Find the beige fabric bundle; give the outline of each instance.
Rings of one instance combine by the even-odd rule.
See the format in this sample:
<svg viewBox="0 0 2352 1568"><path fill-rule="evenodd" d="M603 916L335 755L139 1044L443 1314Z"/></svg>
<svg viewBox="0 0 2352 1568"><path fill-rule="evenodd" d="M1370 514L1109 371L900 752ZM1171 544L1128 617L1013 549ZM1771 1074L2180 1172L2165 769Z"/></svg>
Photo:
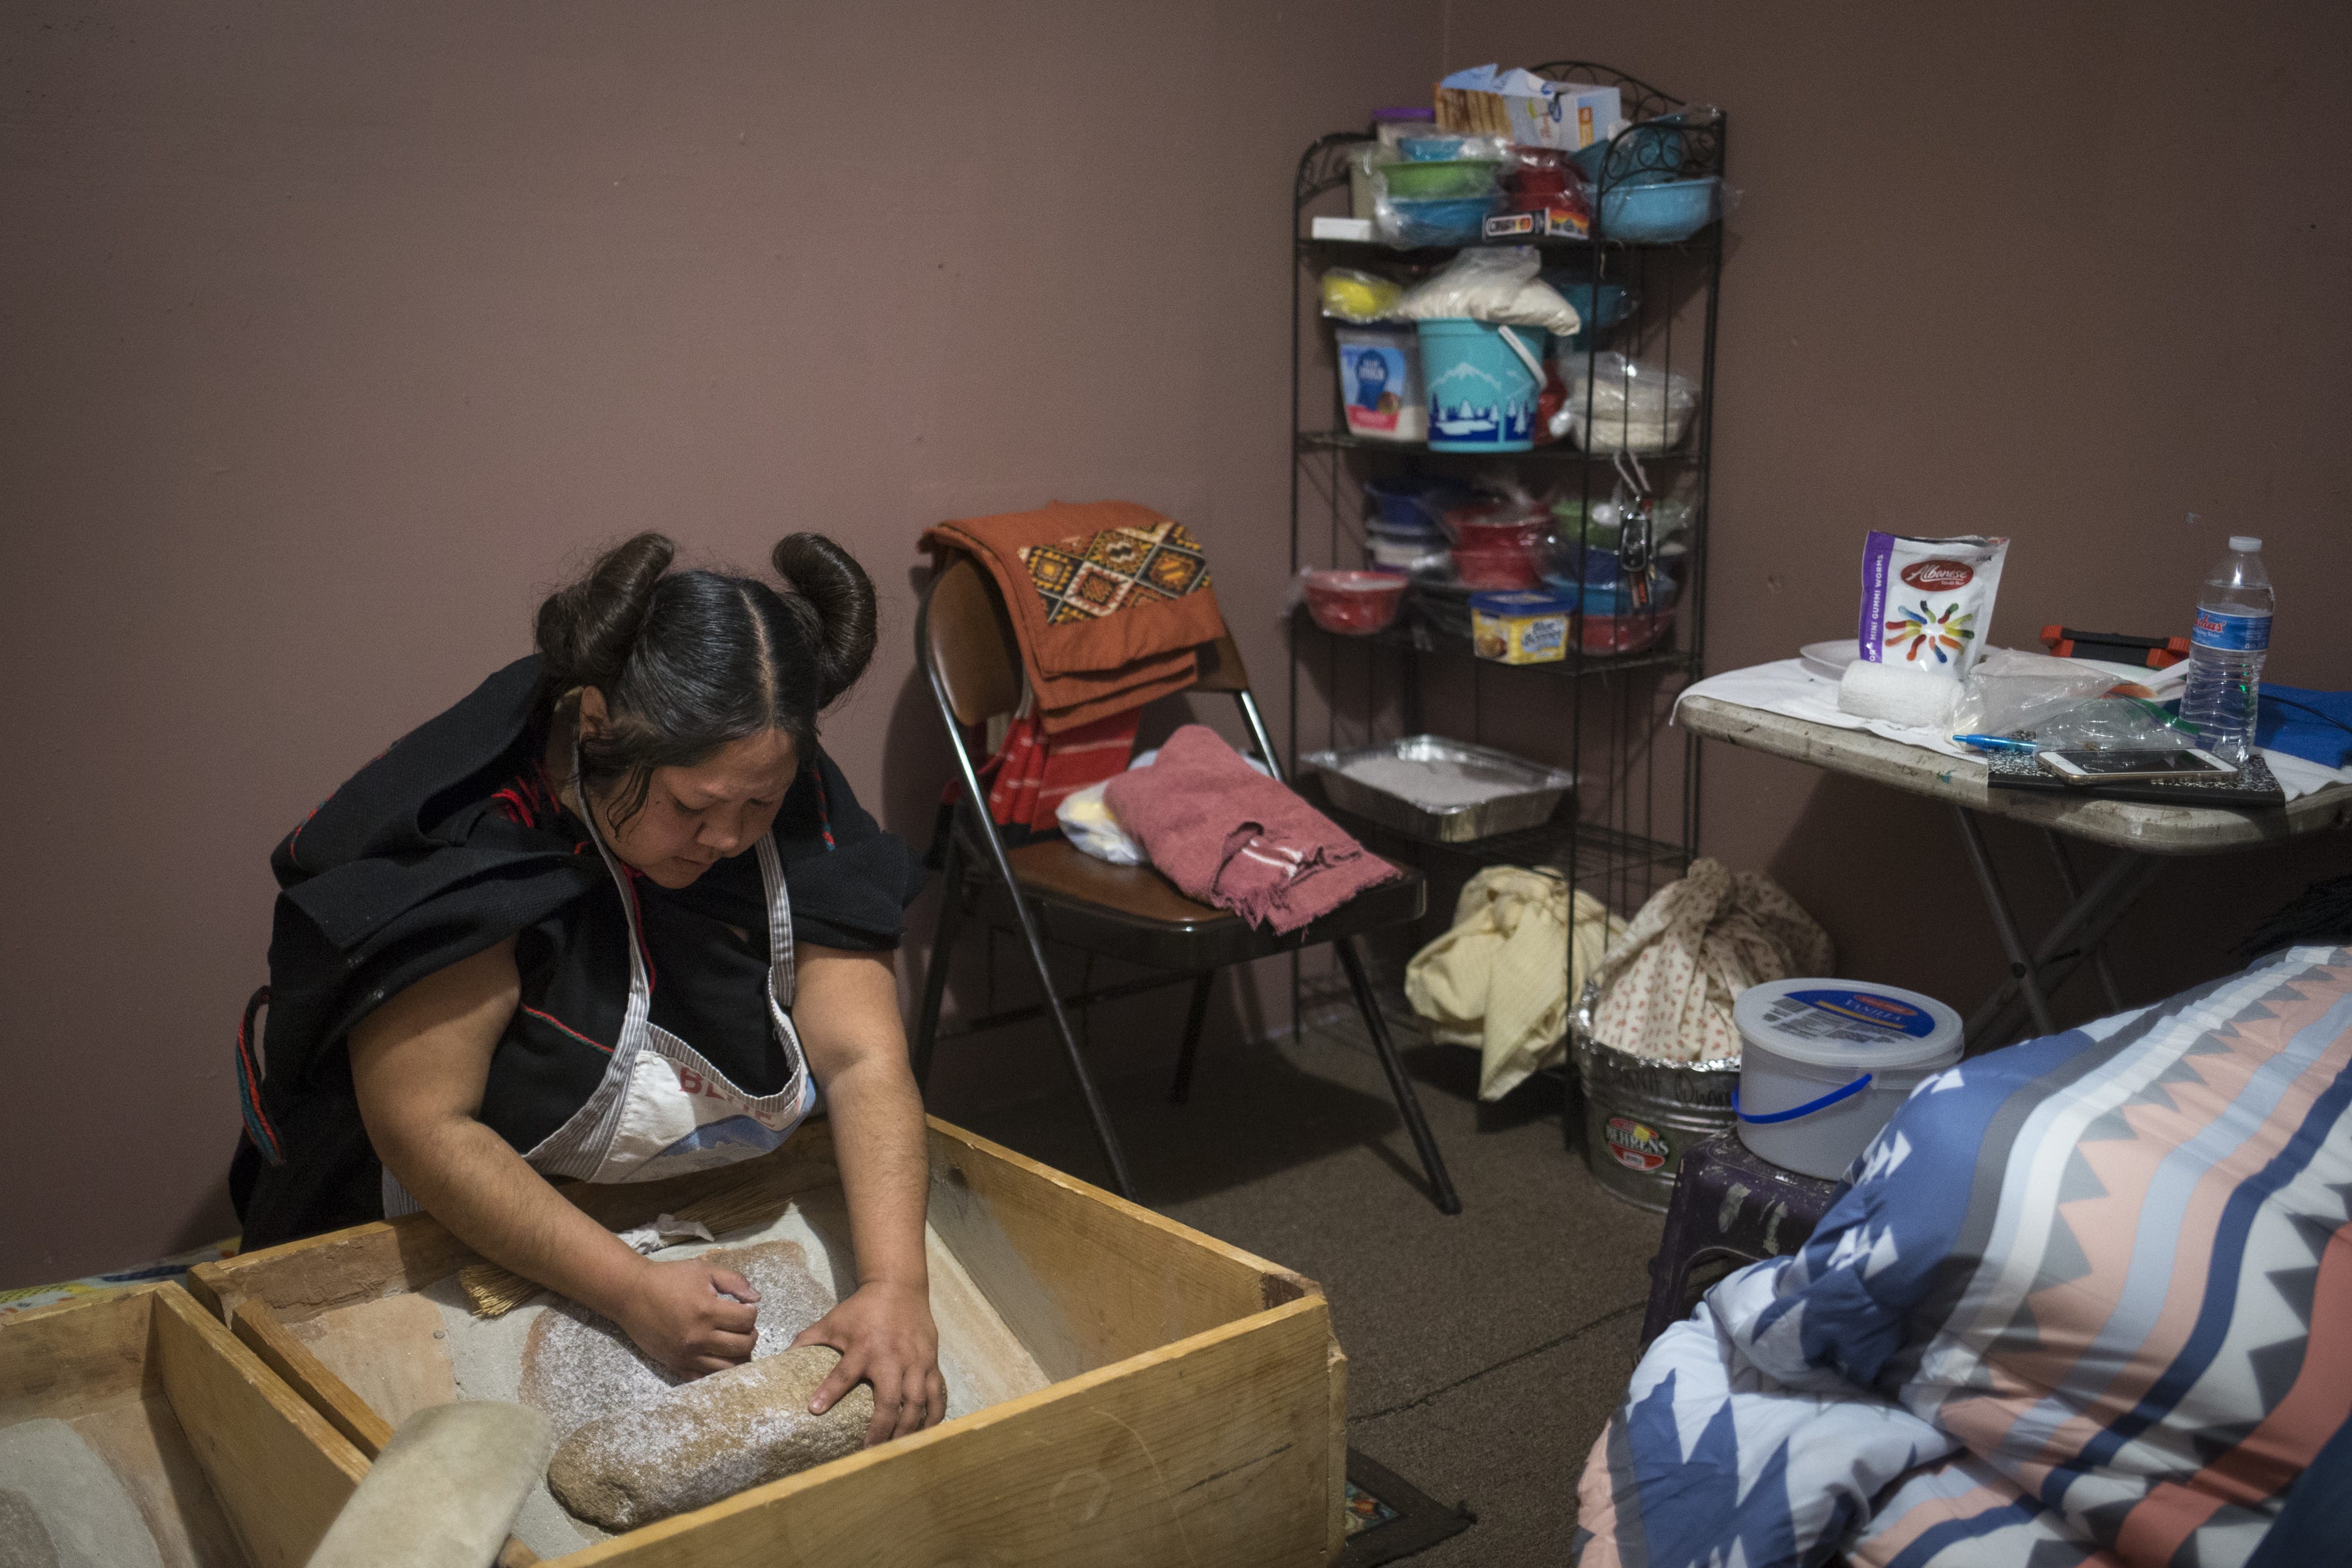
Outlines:
<svg viewBox="0 0 2352 1568"><path fill-rule="evenodd" d="M861 1383L819 1416L808 1414L808 1402L841 1357L831 1348L814 1345L789 1350L688 1383L657 1399L585 1423L562 1441L547 1470L553 1495L575 1515L616 1533L710 1504L745 1489L858 1451L873 1417L871 1386Z"/></svg>
<svg viewBox="0 0 2352 1568"><path fill-rule="evenodd" d="M1405 971L1406 998L1440 1042L1476 1047L1482 1053L1480 1097L1497 1100L1533 1073L1563 1058L1568 1003L1626 925L1588 892L1577 891L1571 939L1569 891L1564 878L1522 868L1506 866L1485 868L1468 881L1457 900L1454 926L1414 956Z"/></svg>
<svg viewBox="0 0 2352 1568"><path fill-rule="evenodd" d="M1716 860L1696 858L1684 879L1663 889L1647 902L1595 974L1599 994L1591 1032L1601 1044L1663 1062L1738 1058L1741 1043L1731 1016L1735 997L1752 984L1798 974L1828 974L1834 965L1834 949L1826 932L1779 885L1757 872L1731 873Z"/></svg>

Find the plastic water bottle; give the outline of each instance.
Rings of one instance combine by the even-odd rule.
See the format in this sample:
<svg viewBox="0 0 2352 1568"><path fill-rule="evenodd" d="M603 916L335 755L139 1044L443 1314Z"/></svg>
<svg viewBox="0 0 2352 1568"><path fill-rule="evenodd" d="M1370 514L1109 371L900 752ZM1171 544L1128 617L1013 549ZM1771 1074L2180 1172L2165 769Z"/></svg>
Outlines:
<svg viewBox="0 0 2352 1568"><path fill-rule="evenodd" d="M2190 668L2180 707L2183 719L2198 730L2204 748L2230 763L2242 763L2252 748L2260 674L2270 641L2275 597L2260 555L2263 541L2253 536L2232 536L2229 542L2230 552L2208 575L2200 591L2191 643Z"/></svg>

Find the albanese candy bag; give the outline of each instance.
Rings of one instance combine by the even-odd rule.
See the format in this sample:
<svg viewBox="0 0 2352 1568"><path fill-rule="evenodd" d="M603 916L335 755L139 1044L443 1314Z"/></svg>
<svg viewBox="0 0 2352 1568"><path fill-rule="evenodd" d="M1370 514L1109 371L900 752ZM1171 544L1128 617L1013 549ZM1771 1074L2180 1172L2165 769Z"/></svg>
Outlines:
<svg viewBox="0 0 2352 1568"><path fill-rule="evenodd" d="M1997 537L1919 538L1873 531L1868 536L1863 561L1863 591L1858 626L1859 658L1954 680L1963 679L1984 650L2009 540Z"/></svg>

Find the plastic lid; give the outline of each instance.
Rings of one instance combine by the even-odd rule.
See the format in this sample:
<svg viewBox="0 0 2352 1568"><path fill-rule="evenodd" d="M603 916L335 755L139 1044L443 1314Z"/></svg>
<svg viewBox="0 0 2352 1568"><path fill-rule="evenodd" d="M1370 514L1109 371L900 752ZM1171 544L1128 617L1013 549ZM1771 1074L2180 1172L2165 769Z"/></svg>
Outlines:
<svg viewBox="0 0 2352 1568"><path fill-rule="evenodd" d="M1306 583L1310 589L1347 593L1366 593L1396 591L1405 586L1407 580L1402 574L1391 572L1343 570L1318 570L1306 573Z"/></svg>
<svg viewBox="0 0 2352 1568"><path fill-rule="evenodd" d="M1554 595L1532 590L1508 590L1474 593L1469 600L1473 609L1495 616L1517 616L1568 613L1570 606L1565 600Z"/></svg>
<svg viewBox="0 0 2352 1568"><path fill-rule="evenodd" d="M1435 121L1432 109L1412 106L1377 108L1371 112L1374 122L1390 121L1405 121L1409 122Z"/></svg>
<svg viewBox="0 0 2352 1568"><path fill-rule="evenodd" d="M2232 552L2253 553L2260 552L2263 546L2263 541L2257 536L2236 535L2230 538L2229 546Z"/></svg>
<svg viewBox="0 0 2352 1568"><path fill-rule="evenodd" d="M1796 1061L1852 1070L1895 1069L1957 1061L1962 1044L1962 1020L1954 1009L1926 995L1900 988L1861 985L1835 978L1794 978L1748 987L1735 1002L1734 1020L1745 1046Z"/></svg>

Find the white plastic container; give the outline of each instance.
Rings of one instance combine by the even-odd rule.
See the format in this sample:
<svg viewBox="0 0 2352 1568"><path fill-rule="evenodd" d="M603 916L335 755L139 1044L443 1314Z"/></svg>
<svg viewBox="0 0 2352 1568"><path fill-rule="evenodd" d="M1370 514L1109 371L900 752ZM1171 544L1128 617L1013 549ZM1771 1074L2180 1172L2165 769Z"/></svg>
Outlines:
<svg viewBox="0 0 2352 1568"><path fill-rule="evenodd" d="M1336 332L1340 401L1349 432L1362 438L1420 443L1427 438L1426 411L1422 383L1419 339L1413 328L1339 325Z"/></svg>
<svg viewBox="0 0 2352 1568"><path fill-rule="evenodd" d="M1951 1007L1916 993L1828 978L1796 978L1758 984L1739 994L1733 1016L1743 1043L1737 1125L1742 1142L1757 1154L1787 1169L1823 1179L1838 1179L1923 1079L1958 1062L1963 1047L1963 1022Z"/></svg>

